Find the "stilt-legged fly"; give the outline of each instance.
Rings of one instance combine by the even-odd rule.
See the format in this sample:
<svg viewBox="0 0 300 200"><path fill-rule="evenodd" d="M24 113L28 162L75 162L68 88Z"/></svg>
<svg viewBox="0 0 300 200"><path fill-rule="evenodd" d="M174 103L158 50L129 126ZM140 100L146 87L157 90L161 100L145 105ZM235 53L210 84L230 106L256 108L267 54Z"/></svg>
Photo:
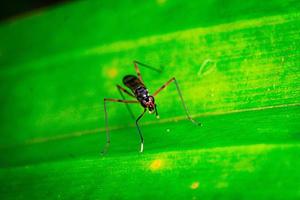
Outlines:
<svg viewBox="0 0 300 200"><path fill-rule="evenodd" d="M177 91L184 109L187 117L190 121L197 125L202 125L194 120L190 115L187 108L178 85L176 78L174 77L169 80L158 89L151 95L149 93L145 85L139 70L139 65L156 71L160 72L161 70L155 68L137 61L133 61L134 65L137 75L138 76L132 75L126 75L123 79L123 84L129 88L132 91L130 92L119 85L117 85L117 89L118 89L121 95L122 99L104 98L104 102L105 122L106 128L107 142L104 148L103 153L107 152L110 144L110 137L108 123L108 116L106 106L106 102L116 102L125 103L126 106L132 118L135 119L133 113L128 104L140 103L144 109L143 113L139 115L135 122L141 141L140 152L143 152L144 146L144 139L138 123L148 109L150 114L155 113L156 117L158 117L158 113L154 97L172 82L175 83ZM124 93L137 100L126 100L123 93Z"/></svg>

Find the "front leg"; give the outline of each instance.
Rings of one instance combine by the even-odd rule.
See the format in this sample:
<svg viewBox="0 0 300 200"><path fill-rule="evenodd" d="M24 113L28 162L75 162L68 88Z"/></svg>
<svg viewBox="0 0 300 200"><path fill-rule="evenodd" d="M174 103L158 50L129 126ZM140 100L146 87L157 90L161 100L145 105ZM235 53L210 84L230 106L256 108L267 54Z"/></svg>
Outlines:
<svg viewBox="0 0 300 200"><path fill-rule="evenodd" d="M193 123L197 125L201 125L201 123L196 121L190 116L189 112L185 103L180 89L177 81L175 77L172 78L163 85L157 90L153 93L153 96L155 96L165 88L171 83L174 82L176 86L177 91L181 101L186 114L188 119Z"/></svg>
<svg viewBox="0 0 300 200"><path fill-rule="evenodd" d="M142 118L146 111L146 110L145 108L143 112L136 120L136 124L138 131L138 132L140 136L141 142L140 152L143 152L144 146L144 139L142 133L138 124L138 121Z"/></svg>

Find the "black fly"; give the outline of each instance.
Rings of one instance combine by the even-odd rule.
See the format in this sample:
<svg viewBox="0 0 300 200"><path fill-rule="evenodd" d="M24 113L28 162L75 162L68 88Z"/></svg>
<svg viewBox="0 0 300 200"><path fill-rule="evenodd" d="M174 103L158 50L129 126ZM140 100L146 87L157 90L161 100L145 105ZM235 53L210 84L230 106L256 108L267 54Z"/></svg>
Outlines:
<svg viewBox="0 0 300 200"><path fill-rule="evenodd" d="M171 83L174 82L179 96L186 114L188 119L192 122L197 125L202 125L193 119L192 119L189 113L183 98L176 79L174 77L169 80L158 89L151 95L149 93L142 79L138 65L140 65L156 71L160 72L160 70L150 66L137 61L133 61L134 65L137 75L138 76L132 75L126 75L123 79L123 84L129 88L131 92L128 91L124 88L119 85L117 87L122 97L122 100L120 99L104 98L104 104L105 120L106 126L107 142L103 152L104 153L107 151L110 143L110 137L108 123L108 118L106 106L106 101L125 103L126 106L132 118L135 119L132 111L128 105L130 103L140 103L144 110L142 114L137 118L135 122L138 132L140 136L141 142L140 152L143 152L144 144L144 139L142 133L138 124L138 122L142 117L148 109L150 114L155 113L156 117L159 117L154 97L161 91ZM123 93L125 93L130 96L137 100L126 100Z"/></svg>

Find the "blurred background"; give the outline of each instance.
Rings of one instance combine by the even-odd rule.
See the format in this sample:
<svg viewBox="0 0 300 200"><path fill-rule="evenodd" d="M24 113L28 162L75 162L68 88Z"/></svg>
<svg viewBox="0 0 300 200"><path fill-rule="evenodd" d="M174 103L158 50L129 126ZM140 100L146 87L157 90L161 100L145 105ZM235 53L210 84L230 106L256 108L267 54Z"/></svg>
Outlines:
<svg viewBox="0 0 300 200"><path fill-rule="evenodd" d="M43 1L35 0L22 1L18 0L11 0L13 1L5 2L1 2L1 7L0 20L3 21L11 19L16 17L19 16L25 15L35 11L39 9L46 9L52 6L58 5L62 3L67 2L67 0L47 0Z"/></svg>
<svg viewBox="0 0 300 200"><path fill-rule="evenodd" d="M100 1L12 1L1 4L0 35L0 163L0 199L147 199L151 198L194 199L296 199L300 197L299 173L300 107L300 2L296 0L274 0L266 2L251 0L244 2L233 0L185 1L177 0L150 0L141 2L136 0ZM133 65L134 59L164 70L160 73L141 67L141 74L150 93L155 91L172 77L176 77L189 111L193 118L204 125L199 128L187 120L175 86L171 84L156 97L160 120L148 114L140 122L145 141L144 153L139 153L140 141L135 125L125 106L119 103L108 103L108 121L111 132L111 147L106 155L100 154L106 142L103 98L121 98L116 86L126 74L136 74ZM136 117L144 110L138 105L130 105Z"/></svg>

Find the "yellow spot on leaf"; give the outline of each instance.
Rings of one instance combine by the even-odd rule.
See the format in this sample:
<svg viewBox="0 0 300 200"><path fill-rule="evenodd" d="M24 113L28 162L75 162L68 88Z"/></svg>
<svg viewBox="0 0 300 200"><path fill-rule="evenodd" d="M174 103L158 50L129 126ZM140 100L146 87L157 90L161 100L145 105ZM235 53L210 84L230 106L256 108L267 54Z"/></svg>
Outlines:
<svg viewBox="0 0 300 200"><path fill-rule="evenodd" d="M107 70L107 76L110 78L115 78L117 76L118 72L119 71L115 68L111 68Z"/></svg>
<svg viewBox="0 0 300 200"><path fill-rule="evenodd" d="M161 169L163 166L163 161L161 159L157 159L155 160L151 163L150 168L153 172L154 171Z"/></svg>
<svg viewBox="0 0 300 200"><path fill-rule="evenodd" d="M198 188L199 186L199 182L197 181L195 182L193 182L190 186L190 188L194 190Z"/></svg>

